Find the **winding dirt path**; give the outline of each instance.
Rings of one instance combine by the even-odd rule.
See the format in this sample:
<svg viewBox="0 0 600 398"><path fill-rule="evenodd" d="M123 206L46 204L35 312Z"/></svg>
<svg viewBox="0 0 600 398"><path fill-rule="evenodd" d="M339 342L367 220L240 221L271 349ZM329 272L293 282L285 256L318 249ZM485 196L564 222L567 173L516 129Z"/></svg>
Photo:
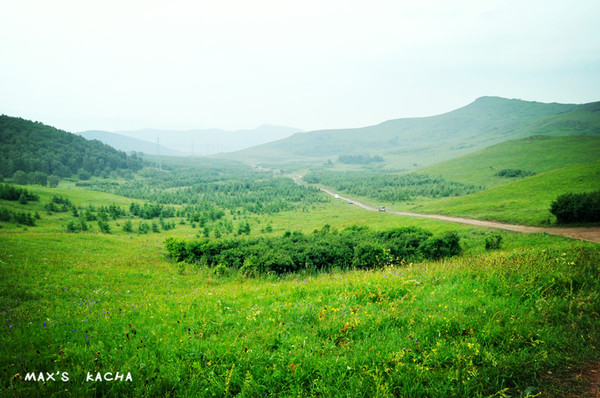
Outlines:
<svg viewBox="0 0 600 398"><path fill-rule="evenodd" d="M593 242L600 242L600 227L538 227L522 225L508 224L498 222L459 217L430 214L422 214L418 213L394 211L388 209L386 212L403 216L426 218L473 225L477 226L501 229L525 233L545 232L549 234L558 235ZM338 199L353 202L352 204L367 210L374 211L378 211L378 208L355 201L353 199L336 194L326 189L321 188L322 191Z"/></svg>

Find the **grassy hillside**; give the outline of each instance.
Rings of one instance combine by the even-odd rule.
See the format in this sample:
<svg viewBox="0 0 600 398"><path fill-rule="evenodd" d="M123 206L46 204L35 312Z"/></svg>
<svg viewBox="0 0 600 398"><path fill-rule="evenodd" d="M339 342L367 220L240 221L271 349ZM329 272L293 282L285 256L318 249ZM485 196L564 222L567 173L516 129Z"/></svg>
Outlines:
<svg viewBox="0 0 600 398"><path fill-rule="evenodd" d="M384 159L383 166L390 168L410 169L457 157L497 143L538 134L555 135L586 134L600 134L600 114L595 104L580 105L548 104L483 96L470 105L445 114L431 117L393 120L374 126L355 129L327 130L296 134L290 138L222 156L270 166L286 165L297 168L303 165L320 165L328 160L335 162L339 155L356 154L381 155Z"/></svg>
<svg viewBox="0 0 600 398"><path fill-rule="evenodd" d="M434 176L439 175L449 180L487 187L494 187L512 182L516 179L497 176L498 172L505 169L516 169L536 173L540 173L578 164L590 162L600 159L600 136L565 136L561 137L539 136L532 136L527 138L500 143L467 155L420 169L419 171Z"/></svg>
<svg viewBox="0 0 600 398"><path fill-rule="evenodd" d="M116 226L124 220L109 220L113 233L66 233L61 227L70 214L43 214L39 226L24 228L0 222L0 307L3 312L3 343L0 347L0 395L38 397L57 395L88 396L403 396L486 397L503 394L522 396L540 393L557 397L582 393L587 384L576 375L598 357L600 347L598 277L599 246L551 236L502 233L504 249L489 252L482 249L487 230L363 211L338 202L326 202L307 210L252 217L258 225L273 224L273 235L287 228L309 231L325 222L339 229L353 222L387 230L392 225L418 225L432 230L457 229L464 251L461 257L373 270L249 278L233 271L172 262L165 257L164 240L171 236L194 238L197 232L188 224L160 233L125 233ZM33 211L58 192L79 206L125 205L131 200L89 191L28 187L40 195L40 203L14 204L25 211ZM89 372L92 378L119 371L124 381L86 381ZM45 377L40 381L25 380L32 373ZM55 381L47 380L47 374L56 374Z"/></svg>
<svg viewBox="0 0 600 398"><path fill-rule="evenodd" d="M559 195L570 192L577 193L598 190L600 183L600 161L596 161L545 172L500 186L461 197L445 198L423 203L409 209L420 212L463 216L514 223L521 223L531 225L546 225L555 222L555 217L549 212L550 204Z"/></svg>

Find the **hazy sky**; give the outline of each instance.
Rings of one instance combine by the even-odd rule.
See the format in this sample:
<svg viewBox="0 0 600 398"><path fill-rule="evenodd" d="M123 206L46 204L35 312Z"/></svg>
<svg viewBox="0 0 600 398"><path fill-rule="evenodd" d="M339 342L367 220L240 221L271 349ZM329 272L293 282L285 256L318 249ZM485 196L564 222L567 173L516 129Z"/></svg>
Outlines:
<svg viewBox="0 0 600 398"><path fill-rule="evenodd" d="M600 100L600 0L489 1L481 0L356 1L302 0L127 1L4 0L0 2L0 113L40 121L72 132L90 129L120 130L150 127L178 129L207 128L241 129L266 124L287 125L307 130L365 126L396 118L439 114L466 105L479 96L490 95L546 102L581 103Z"/></svg>

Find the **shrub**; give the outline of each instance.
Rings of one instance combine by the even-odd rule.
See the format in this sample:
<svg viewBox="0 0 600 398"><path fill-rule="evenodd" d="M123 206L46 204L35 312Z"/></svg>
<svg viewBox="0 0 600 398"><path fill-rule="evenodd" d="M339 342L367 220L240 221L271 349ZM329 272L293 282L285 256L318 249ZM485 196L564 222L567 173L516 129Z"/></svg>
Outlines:
<svg viewBox="0 0 600 398"><path fill-rule="evenodd" d="M497 175L496 176L508 178L524 177L529 176L536 175L533 172L519 169L504 169L495 174Z"/></svg>
<svg viewBox="0 0 600 398"><path fill-rule="evenodd" d="M427 257L433 259L438 259L460 254L461 250L459 242L460 238L455 232L448 232L443 237L431 238L424 243L422 249L426 256Z"/></svg>
<svg viewBox="0 0 600 398"><path fill-rule="evenodd" d="M106 221L102 220L98 220L98 225L102 233L110 233L110 226Z"/></svg>
<svg viewBox="0 0 600 398"><path fill-rule="evenodd" d="M558 223L594 222L600 221L600 190L592 192L576 194L569 193L558 196L556 200L551 203L550 212L556 216Z"/></svg>
<svg viewBox="0 0 600 398"><path fill-rule="evenodd" d="M0 184L0 199L12 201L19 201L23 196L26 201L38 201L40 197L35 194L28 191L27 189L18 187L8 184Z"/></svg>
<svg viewBox="0 0 600 398"><path fill-rule="evenodd" d="M501 248L502 236L498 234L494 234L487 236L485 239L485 249L488 250L494 250L499 249Z"/></svg>
<svg viewBox="0 0 600 398"><path fill-rule="evenodd" d="M143 222L139 222L138 227L138 233L141 234L146 234L149 232L150 228L150 227L147 223Z"/></svg>
<svg viewBox="0 0 600 398"><path fill-rule="evenodd" d="M131 221L129 220L127 220L123 225L122 230L129 233L133 232L133 226Z"/></svg>
<svg viewBox="0 0 600 398"><path fill-rule="evenodd" d="M287 232L278 237L273 237L226 239L212 239L202 238L189 241L172 238L167 239L165 243L169 256L177 262L185 261L207 265L211 267L222 264L230 268L239 269L242 274L265 273L275 273L279 274L304 270L322 270L358 268L369 269L387 265L400 265L407 261L418 261L456 255L460 253L459 236L455 233L449 233L440 237L431 238L431 233L417 228L404 228L381 232L374 232L366 228L351 227L339 232L324 228L308 235L298 232Z"/></svg>
<svg viewBox="0 0 600 398"><path fill-rule="evenodd" d="M180 238L168 237L165 242L166 248L169 256L177 262L181 262L185 260L188 256L185 240L179 239Z"/></svg>
<svg viewBox="0 0 600 398"><path fill-rule="evenodd" d="M74 233L79 231L80 229L78 225L72 220L67 224L66 229L66 231L69 233Z"/></svg>

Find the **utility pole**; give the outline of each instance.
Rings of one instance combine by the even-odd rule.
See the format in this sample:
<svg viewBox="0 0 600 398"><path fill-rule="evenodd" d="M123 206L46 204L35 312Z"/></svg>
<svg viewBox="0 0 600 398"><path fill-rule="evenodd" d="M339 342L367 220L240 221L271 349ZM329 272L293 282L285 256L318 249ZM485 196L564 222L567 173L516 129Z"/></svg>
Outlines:
<svg viewBox="0 0 600 398"><path fill-rule="evenodd" d="M156 164L156 169L157 171L161 171L162 170L162 166L161 162L160 153L159 136L157 136L156 155L157 155Z"/></svg>

